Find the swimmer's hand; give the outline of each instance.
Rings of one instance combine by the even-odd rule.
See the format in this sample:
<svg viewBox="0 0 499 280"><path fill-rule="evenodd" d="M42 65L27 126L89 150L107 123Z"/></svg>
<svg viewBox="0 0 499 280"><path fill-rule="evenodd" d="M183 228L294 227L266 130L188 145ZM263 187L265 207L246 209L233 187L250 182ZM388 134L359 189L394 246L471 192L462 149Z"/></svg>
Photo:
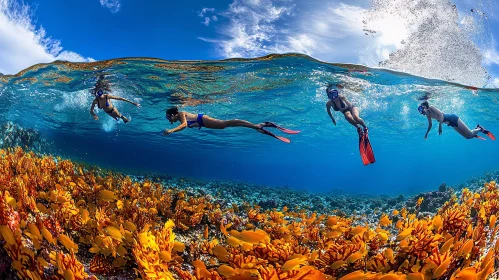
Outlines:
<svg viewBox="0 0 499 280"><path fill-rule="evenodd" d="M336 125L336 121L334 119L332 120L334 125Z"/></svg>
<svg viewBox="0 0 499 280"><path fill-rule="evenodd" d="M142 106L138 103L134 103L135 106L140 107Z"/></svg>
<svg viewBox="0 0 499 280"><path fill-rule="evenodd" d="M94 120L99 120L98 116L95 115L93 116Z"/></svg>
<svg viewBox="0 0 499 280"><path fill-rule="evenodd" d="M428 138L428 134L425 134L425 137L424 137L426 141Z"/></svg>
<svg viewBox="0 0 499 280"><path fill-rule="evenodd" d="M442 135L442 127L439 127L439 135Z"/></svg>
<svg viewBox="0 0 499 280"><path fill-rule="evenodd" d="M172 133L171 131L166 129L163 133L163 136L166 136Z"/></svg>

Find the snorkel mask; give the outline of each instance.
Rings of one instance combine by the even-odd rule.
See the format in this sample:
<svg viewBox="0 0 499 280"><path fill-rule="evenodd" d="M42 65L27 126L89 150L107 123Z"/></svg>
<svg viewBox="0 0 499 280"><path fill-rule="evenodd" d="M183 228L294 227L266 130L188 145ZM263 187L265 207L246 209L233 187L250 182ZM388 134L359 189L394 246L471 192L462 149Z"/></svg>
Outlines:
<svg viewBox="0 0 499 280"><path fill-rule="evenodd" d="M420 114L425 115L424 110L424 109L423 105L419 105L418 110L420 113Z"/></svg>
<svg viewBox="0 0 499 280"><path fill-rule="evenodd" d="M328 98L333 100L338 98L339 94L338 90L336 89L334 89L330 87L326 89L327 94Z"/></svg>
<svg viewBox="0 0 499 280"><path fill-rule="evenodd" d="M168 114L166 116L166 120L167 118L170 122L174 122L172 121L173 115L169 114Z"/></svg>

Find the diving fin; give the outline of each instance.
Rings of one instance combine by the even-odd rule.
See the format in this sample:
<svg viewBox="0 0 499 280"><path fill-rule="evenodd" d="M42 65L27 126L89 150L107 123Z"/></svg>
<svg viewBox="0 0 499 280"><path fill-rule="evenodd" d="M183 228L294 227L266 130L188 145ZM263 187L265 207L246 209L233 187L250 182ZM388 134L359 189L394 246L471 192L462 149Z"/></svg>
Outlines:
<svg viewBox="0 0 499 280"><path fill-rule="evenodd" d="M276 128L288 134L297 134L301 132L284 128L279 126L272 122L264 122L264 126L262 127L271 127Z"/></svg>
<svg viewBox="0 0 499 280"><path fill-rule="evenodd" d="M496 137L489 131L485 129L485 128L478 124L477 127L477 128L481 129L481 132L488 136L491 140L496 140ZM477 138L479 138L478 136Z"/></svg>
<svg viewBox="0 0 499 280"><path fill-rule="evenodd" d="M373 150L368 136L368 128L364 129L364 140L365 154L370 164L375 163L376 160L375 159Z"/></svg>
<svg viewBox="0 0 499 280"><path fill-rule="evenodd" d="M287 138L279 136L276 135L262 128L261 128L256 131L259 131L261 133L265 134L280 140L286 143L290 143L291 141Z"/></svg>
<svg viewBox="0 0 499 280"><path fill-rule="evenodd" d="M369 161L366 154L365 143L365 138L361 128L358 128L359 138L359 149L362 161L364 165L368 165L369 163Z"/></svg>

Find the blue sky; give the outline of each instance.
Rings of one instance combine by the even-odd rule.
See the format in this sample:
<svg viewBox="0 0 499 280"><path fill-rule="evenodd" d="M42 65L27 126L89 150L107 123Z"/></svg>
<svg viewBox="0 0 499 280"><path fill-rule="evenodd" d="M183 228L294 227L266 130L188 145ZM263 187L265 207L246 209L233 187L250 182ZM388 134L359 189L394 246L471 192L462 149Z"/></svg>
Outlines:
<svg viewBox="0 0 499 280"><path fill-rule="evenodd" d="M499 65L498 45L495 40L499 35L497 8L493 0L467 0L453 1L459 13L455 16L447 0L434 0L438 5L424 5L428 0L395 0L389 5L380 4L373 10L369 0L245 0L211 1L189 0L183 1L145 0L23 0L0 0L0 72L7 74L15 73L33 64L61 59L73 61L90 61L121 57L140 56L155 57L172 60L221 59L229 57L254 57L272 53L298 52L307 54L324 61L358 63L376 67L380 61L388 61L384 67L482 86L480 68L485 68L491 77L489 86L499 86ZM438 29L422 32L420 27L427 23L431 15L439 15ZM426 53L447 53L431 59L431 64L414 65L414 61ZM421 14L411 14L408 6L420 3L424 6ZM436 44L434 38L443 40L446 44ZM399 54L391 59L389 55L398 50ZM447 39L440 34L450 34ZM419 38L429 38L426 42Z"/></svg>

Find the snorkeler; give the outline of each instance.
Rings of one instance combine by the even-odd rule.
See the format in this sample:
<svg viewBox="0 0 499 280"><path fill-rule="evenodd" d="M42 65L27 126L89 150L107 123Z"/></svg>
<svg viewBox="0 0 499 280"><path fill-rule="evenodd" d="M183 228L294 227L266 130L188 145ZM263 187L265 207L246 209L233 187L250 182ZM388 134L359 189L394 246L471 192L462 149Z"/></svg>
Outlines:
<svg viewBox="0 0 499 280"><path fill-rule="evenodd" d="M181 124L175 128L170 130L166 129L163 133L165 136L175 132L181 131L187 127L191 128L196 127L204 127L212 129L224 129L227 127L245 127L254 129L261 133L271 136L287 143L291 142L290 140L284 137L278 136L264 129L266 127L271 127L276 128L288 134L297 134L301 131L290 130L279 126L271 122L265 122L257 125L244 120L240 120L236 119L232 120L223 120L215 119L203 114L195 114L179 111L177 107L172 107L166 111L166 118L170 121L171 125L179 120Z"/></svg>
<svg viewBox="0 0 499 280"><path fill-rule="evenodd" d="M328 98L326 105L328 114L332 120L335 126L336 122L331 112L331 106L334 111L339 111L344 114L345 119L352 125L356 128L359 135L359 149L364 166L375 162L375 160L371 144L368 135L368 129L363 119L359 115L359 110L357 106L352 105L342 93L343 87L341 84L337 84L334 86L330 84L326 90Z"/></svg>
<svg viewBox="0 0 499 280"><path fill-rule="evenodd" d="M122 115L113 105L110 100L113 99L128 102L140 108L140 104L130 101L124 98L111 95L103 92L110 92L109 84L100 77L94 88L92 91L95 96L95 98L92 103L90 111L96 121L100 118L94 113L94 108L97 103L98 108L103 110L117 121L121 118L124 123L128 123L129 119Z"/></svg>
<svg viewBox="0 0 499 280"><path fill-rule="evenodd" d="M357 130L361 130L360 125L367 131L367 126L365 125L364 120L360 118L359 114L359 110L357 106L352 105L342 93L343 87L340 83L335 86L331 85L330 84L326 90L329 101L326 104L328 114L336 126L336 121L331 112L331 106L334 111L339 111L344 114L346 120L351 124L357 128Z"/></svg>
<svg viewBox="0 0 499 280"><path fill-rule="evenodd" d="M445 114L441 111L435 107L429 105L428 101L424 101L418 108L419 113L426 116L428 120L428 127L427 131L425 135L425 139L428 139L428 134L432 127L432 119L436 119L439 123L439 127L438 131L440 136L442 133L442 122L452 127L460 134L467 139L477 138L482 140L486 140L485 138L478 136L479 132L483 133L493 140L496 140L495 136L489 131L484 128L478 124L475 129L471 130L465 125L457 115L453 114Z"/></svg>

